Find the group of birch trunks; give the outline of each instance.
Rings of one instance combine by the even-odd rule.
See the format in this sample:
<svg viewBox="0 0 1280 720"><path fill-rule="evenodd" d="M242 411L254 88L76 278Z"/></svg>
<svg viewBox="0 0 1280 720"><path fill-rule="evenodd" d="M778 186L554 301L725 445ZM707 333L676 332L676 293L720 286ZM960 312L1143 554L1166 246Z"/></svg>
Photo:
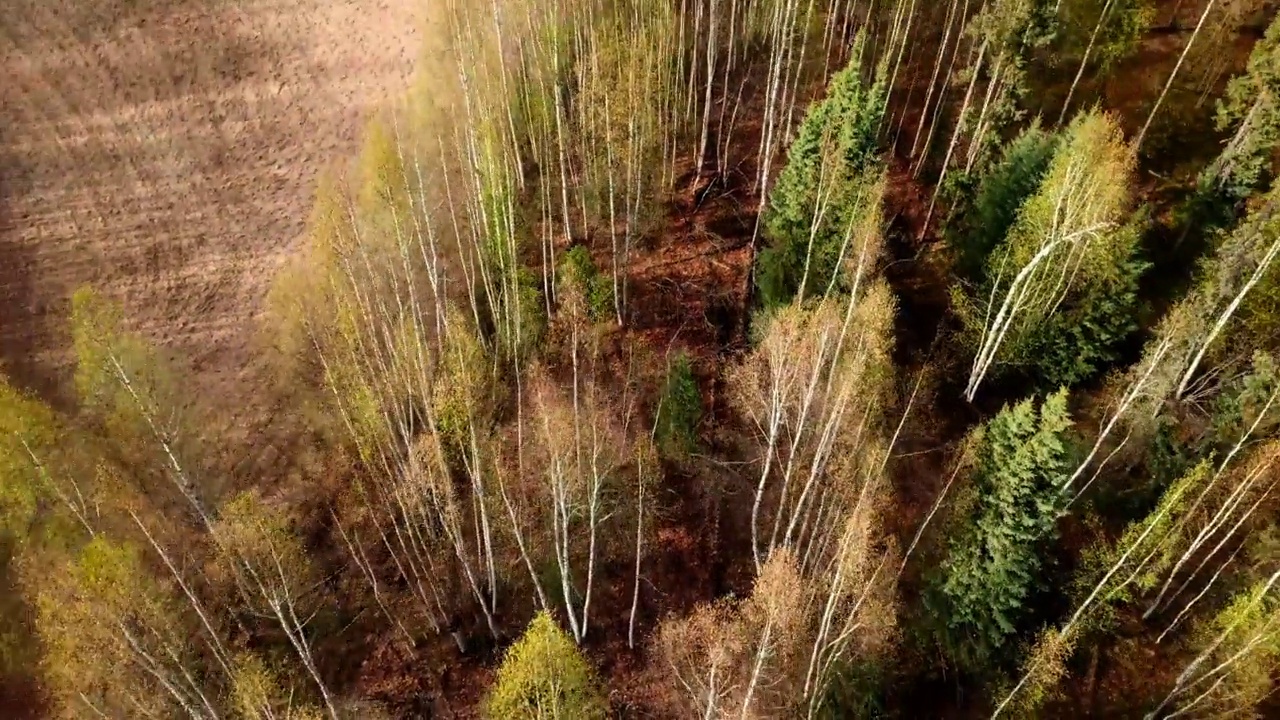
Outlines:
<svg viewBox="0 0 1280 720"><path fill-rule="evenodd" d="M1187 82L1212 87L1224 69L1206 64L1202 42L1258 9L1245 2L1202 0L1164 82L1136 120L1093 107L1087 77L1119 69L1161 11L1135 0L805 0L537 0L446 5L446 43L423 83L371 126L358 164L321 182L306 252L279 274L263 324L264 351L279 370L278 407L306 440L282 477L224 478L177 364L130 330L121 310L93 288L76 292L70 326L77 358L73 406L56 408L0 383L0 500L16 589L27 601L52 714L62 717L366 718L388 713L350 681L355 631L409 656L433 652L483 665L485 648L509 646L477 712L492 717L608 717L643 701L676 717L813 718L859 714L927 672L955 669L985 697L984 715L1052 715L1085 650L1101 648L1124 621L1180 668L1150 701L1149 717L1209 717L1253 712L1269 696L1280 655L1280 559L1275 555L1280 376L1274 357L1280 325L1280 187L1273 187L1280 25L1273 22L1216 105L1222 149L1195 175L1181 213L1157 219L1139 207L1144 145ZM753 207L746 342L693 362L632 332L645 313L632 279L637 265L672 241L663 231L680 201L719 191ZM654 590L675 476L717 479L743 543L722 549L753 578L734 595L671 609ZM892 182L930 186L907 242L933 241L950 262L946 350L896 366L887 207ZM949 446L931 505L910 520L898 496L912 468L902 440L935 413L926 385L968 403L1011 401ZM1159 225L1201 247L1184 296L1158 308L1141 294L1148 240ZM644 699L606 691L594 650L625 647L641 656L663 691ZM1061 107L1028 118L1030 69L1050 54L1066 89ZM1062 526L1091 528L1068 582L1045 571ZM1048 591L1071 608L1050 618L1034 606ZM711 385L725 402L699 425ZM1105 504L1127 494L1140 496L1126 516ZM22 636L0 634L21 658Z"/></svg>

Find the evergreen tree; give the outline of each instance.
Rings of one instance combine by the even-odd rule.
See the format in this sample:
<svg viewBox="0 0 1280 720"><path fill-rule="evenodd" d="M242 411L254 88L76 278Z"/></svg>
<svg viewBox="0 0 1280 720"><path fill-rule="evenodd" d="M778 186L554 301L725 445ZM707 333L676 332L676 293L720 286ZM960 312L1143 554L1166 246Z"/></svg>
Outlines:
<svg viewBox="0 0 1280 720"><path fill-rule="evenodd" d="M831 286L840 284L843 259L856 255L853 238L867 216L874 215L882 196L879 132L888 94L881 75L868 87L861 78L861 43L855 47L850 64L832 77L826 97L809 110L788 153L788 161L770 194L763 221L767 246L756 259L755 274L762 305L770 309L791 301L798 293L803 297L823 296Z"/></svg>
<svg viewBox="0 0 1280 720"><path fill-rule="evenodd" d="M1205 238L1211 238L1217 230L1229 228L1238 220L1244 201L1267 183L1273 173L1273 152L1280 139L1280 103L1276 100L1280 89L1280 17L1277 17L1253 48L1245 72L1230 81L1223 96L1217 102L1216 124L1219 131L1231 133L1218 156L1201 171L1192 194L1176 212L1175 220L1184 242L1189 236L1196 241L1191 247L1198 249Z"/></svg>
<svg viewBox="0 0 1280 720"><path fill-rule="evenodd" d="M956 271L967 281L979 283L984 279L987 259L1012 226L1023 204L1039 186L1058 142L1057 135L1044 131L1036 121L1006 146L999 162L982 175L971 202L962 210L946 238L955 256Z"/></svg>
<svg viewBox="0 0 1280 720"><path fill-rule="evenodd" d="M702 401L700 392L687 353L679 352L669 368L658 413L656 439L659 447L667 454L682 456L692 451L697 445L696 429L702 415Z"/></svg>
<svg viewBox="0 0 1280 720"><path fill-rule="evenodd" d="M1201 186L1212 184L1234 202L1245 198L1269 178L1272 164L1272 153L1280 137L1280 16L1272 21L1263 38L1256 43L1251 53L1245 73L1232 79L1217 106L1217 124L1219 130L1232 130L1232 136L1220 154L1201 177Z"/></svg>
<svg viewBox="0 0 1280 720"><path fill-rule="evenodd" d="M484 701L484 715L493 720L529 720L547 718L581 719L604 718L608 713L608 703L593 670L570 637L559 628L547 613L543 612L535 617L523 636L507 651L497 673L497 681Z"/></svg>
<svg viewBox="0 0 1280 720"><path fill-rule="evenodd" d="M977 500L963 537L957 538L937 580L935 598L945 619L944 639L962 666L979 667L1015 633L1040 572L1040 554L1045 542L1054 536L1057 521L1066 504L1060 488L1069 471L1068 450L1064 435L1072 423L1067 410L1066 390L1051 395L1037 408L1031 399L1004 409L986 425L973 477Z"/></svg>
<svg viewBox="0 0 1280 720"><path fill-rule="evenodd" d="M1114 118L1092 112L1077 119L1067 131L1034 195L1024 202L1004 240L987 256L984 283L975 291L954 290L954 304L977 351L965 395L971 401L989 372L1017 368L1031 375L1042 387L1075 383L1094 372L1114 356L1116 346L1135 326L1136 281L1145 267L1136 257L1140 232L1137 222L1129 219L1130 177L1133 159Z"/></svg>
<svg viewBox="0 0 1280 720"><path fill-rule="evenodd" d="M1140 279L1150 266L1146 261L1136 256L1144 220L1135 220L1111 235L1117 245L1129 249L1131 254L1093 284L1080 292L1069 304L1065 302L1037 333L1031 336L1017 361L1023 374L1032 380L1037 390L1074 385L1095 376L1120 358L1121 345L1139 328L1137 312L1141 305L1138 293Z"/></svg>

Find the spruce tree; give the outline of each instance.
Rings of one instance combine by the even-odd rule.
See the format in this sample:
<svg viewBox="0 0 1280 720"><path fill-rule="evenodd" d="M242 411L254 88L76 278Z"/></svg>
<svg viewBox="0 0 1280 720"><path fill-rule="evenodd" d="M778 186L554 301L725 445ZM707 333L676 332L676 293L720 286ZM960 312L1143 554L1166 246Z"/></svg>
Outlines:
<svg viewBox="0 0 1280 720"><path fill-rule="evenodd" d="M832 77L826 97L808 112L789 151L787 163L769 197L763 220L767 247L757 256L755 272L762 305L768 309L790 302L798 293L805 297L824 294L833 283L839 284L839 273L860 220L880 203L882 166L878 138L888 96L882 75L868 86L861 77L861 41L854 47L851 63Z"/></svg>
<svg viewBox="0 0 1280 720"><path fill-rule="evenodd" d="M1280 91L1280 16L1272 21L1263 38L1254 46L1245 73L1230 80L1224 95L1217 103L1217 129L1232 131L1232 136L1217 159L1207 169L1201 179L1202 186L1212 183L1233 202L1245 198L1267 180L1271 173L1272 153L1280 139L1280 103L1277 96Z"/></svg>
<svg viewBox="0 0 1280 720"><path fill-rule="evenodd" d="M84 545L67 565L30 579L34 588L36 612L35 625L45 645L44 671L51 695L62 717L216 717L217 698L211 676L192 647L193 633L172 594L151 576L138 549L126 542L113 542L100 534Z"/></svg>
<svg viewBox="0 0 1280 720"><path fill-rule="evenodd" d="M1073 384L1093 374L1114 357L1118 345L1134 328L1137 280L1145 266L1137 257L1141 218L1130 217L1130 181L1133 159L1114 117L1090 112L1074 121L1062 139L1036 192L1023 203L1007 235L986 258L983 283L974 290L954 290L955 307L977 352L965 394L971 401L988 375L1020 370L1041 388Z"/></svg>
<svg viewBox="0 0 1280 720"><path fill-rule="evenodd" d="M981 667L1016 631L1041 570L1040 554L1045 542L1053 538L1057 521L1066 505L1060 487L1070 471L1065 433L1071 425L1065 389L1050 396L1037 408L1031 398L1003 410L986 425L972 481L977 500L962 537L956 539L935 586L935 600L945 619L943 638L960 664L970 667Z"/></svg>
<svg viewBox="0 0 1280 720"><path fill-rule="evenodd" d="M697 445L696 431L703 412L701 395L687 354L681 351L673 361L668 371L660 406L658 411L656 439L660 450L670 455L682 456L692 451Z"/></svg>
<svg viewBox="0 0 1280 720"><path fill-rule="evenodd" d="M971 201L960 213L947 235L947 240L955 256L956 271L964 280L980 283L984 278L987 258L1008 232L1024 202L1038 187L1047 169L1058 141L1057 135L1043 130L1037 122L1025 130L1005 147L1001 159L982 176Z"/></svg>
<svg viewBox="0 0 1280 720"><path fill-rule="evenodd" d="M1193 248L1199 248L1206 238L1211 238L1216 231L1232 227L1238 220L1244 203L1252 194L1264 187L1273 173L1273 152L1280 139L1280 103L1276 100L1280 89L1280 17L1277 17L1253 48L1245 72L1231 79L1224 94L1217 101L1216 123L1218 131L1231 134L1223 139L1223 148L1217 157L1199 173L1194 191L1176 211L1175 220L1180 230L1180 244L1191 238Z"/></svg>

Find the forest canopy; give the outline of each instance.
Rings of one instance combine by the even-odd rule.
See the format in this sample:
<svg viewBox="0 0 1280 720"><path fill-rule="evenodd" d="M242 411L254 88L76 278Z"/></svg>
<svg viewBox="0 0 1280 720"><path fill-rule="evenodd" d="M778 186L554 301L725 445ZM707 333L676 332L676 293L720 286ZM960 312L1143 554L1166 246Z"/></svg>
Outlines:
<svg viewBox="0 0 1280 720"><path fill-rule="evenodd" d="M320 179L303 249L277 274L254 332L273 438L220 436L232 399L191 392L191 360L153 340L105 285L73 291L65 324L73 358L62 397L37 395L15 372L0 377L0 689L32 681L42 717L286 720L373 718L1269 717L1280 711L1280 497L1280 189L1275 171L1280 20L1272 3L1225 0L969 0L862 2L772 0L529 0L439 8L443 51L430 53L402 101L369 120L362 152Z"/></svg>

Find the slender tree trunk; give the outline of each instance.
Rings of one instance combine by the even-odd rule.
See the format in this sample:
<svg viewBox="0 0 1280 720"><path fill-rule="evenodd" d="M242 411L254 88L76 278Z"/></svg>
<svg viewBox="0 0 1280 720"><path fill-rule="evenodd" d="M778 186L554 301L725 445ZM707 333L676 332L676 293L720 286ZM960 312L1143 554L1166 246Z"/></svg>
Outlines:
<svg viewBox="0 0 1280 720"><path fill-rule="evenodd" d="M1091 35L1078 69L1062 107L1057 123L1060 126L1069 110L1075 91L1088 63L1097 38L1109 15L1114 0L1107 0L1102 9L1099 18Z"/></svg>
<svg viewBox="0 0 1280 720"><path fill-rule="evenodd" d="M944 57L948 48L958 4L958 0L951 0L949 7L941 43L938 49L933 70L920 116L918 117L916 130L908 157L914 159L918 150L923 131L927 123L926 119L930 114L929 110L938 81Z"/></svg>
<svg viewBox="0 0 1280 720"><path fill-rule="evenodd" d="M719 14L718 0L709 0L708 22L709 24L706 47L706 75L703 114L697 162L697 172L700 176L704 171L709 139L709 133L712 110L712 97L713 81L715 77L717 44L717 21Z"/></svg>
<svg viewBox="0 0 1280 720"><path fill-rule="evenodd" d="M1147 133L1153 121L1199 33L1208 15L1215 5L1217 0L1208 0L1206 5L1194 30L1161 92L1146 121L1134 141L1133 145L1135 154L1140 149Z"/></svg>
<svg viewBox="0 0 1280 720"><path fill-rule="evenodd" d="M628 624L628 647L633 650L635 646L635 630L640 591L641 564L644 520L644 502L645 478L643 464L637 468L638 477L637 500L637 520L635 540L635 560L633 592Z"/></svg>
<svg viewBox="0 0 1280 720"><path fill-rule="evenodd" d="M973 74L960 109L960 113L941 167L940 175L933 193L919 237L923 239L927 233L939 194L944 186L945 181L950 164L966 121L975 85L985 57L988 44L985 40L980 48L977 60L973 67Z"/></svg>

